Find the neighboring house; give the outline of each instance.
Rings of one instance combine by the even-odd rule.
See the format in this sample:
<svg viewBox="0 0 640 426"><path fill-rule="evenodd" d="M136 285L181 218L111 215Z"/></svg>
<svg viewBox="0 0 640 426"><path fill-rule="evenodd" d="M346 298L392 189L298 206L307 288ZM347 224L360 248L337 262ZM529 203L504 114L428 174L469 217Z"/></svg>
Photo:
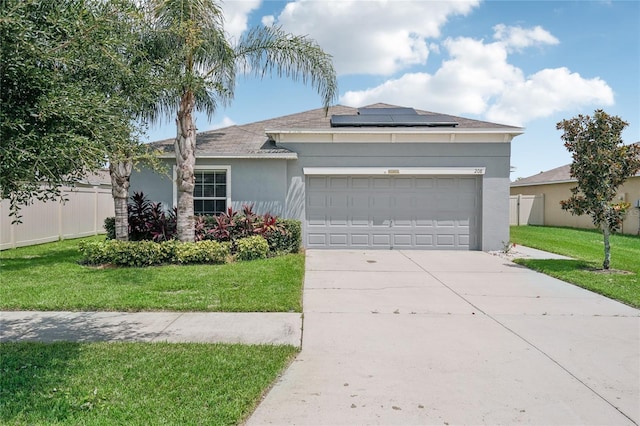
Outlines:
<svg viewBox="0 0 640 426"><path fill-rule="evenodd" d="M552 226L561 226L593 229L594 226L590 215L575 216L567 211L561 209L560 201L568 199L571 195L570 189L577 185L577 181L570 176L570 164L562 166L530 177L517 180L511 184L510 192L512 197L520 195L527 196L538 196L536 203L543 203L537 210L543 212L542 217L535 220L541 224ZM632 207L627 214L621 229L622 233L636 235L640 233L640 209L635 207L640 203L640 172L634 176L629 178L619 189L616 200L630 203Z"/></svg>
<svg viewBox="0 0 640 426"><path fill-rule="evenodd" d="M335 105L326 115L323 108L263 121L205 132L197 134L195 208L196 214L212 214L251 203L256 211L302 220L303 243L306 248L344 248L493 250L501 248L509 238L508 201L510 162L510 142L524 130L514 127L383 104L376 104L363 109ZM149 199L171 206L176 204L174 140L157 141L153 145L166 153L161 156L166 165L166 174L157 174L146 168L131 176L131 191L144 191Z"/></svg>

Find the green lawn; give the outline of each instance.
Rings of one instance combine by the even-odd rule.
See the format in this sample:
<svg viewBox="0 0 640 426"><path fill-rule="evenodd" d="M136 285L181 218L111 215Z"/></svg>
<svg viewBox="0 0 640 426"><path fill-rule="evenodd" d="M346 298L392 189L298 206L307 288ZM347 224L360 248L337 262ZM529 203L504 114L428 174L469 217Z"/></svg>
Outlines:
<svg viewBox="0 0 640 426"><path fill-rule="evenodd" d="M611 269L625 271L630 273L605 273L598 271L602 266L604 255L602 234L597 231L567 228L529 226L511 227L511 242L522 245L568 256L576 260L543 260L517 259L517 263L620 301L640 309L640 236L614 235L611 238Z"/></svg>
<svg viewBox="0 0 640 426"><path fill-rule="evenodd" d="M296 353L296 349L289 346L266 346L146 343L59 343L51 344L29 343L1 343L0 348L0 423L27 425L162 425L236 425L251 413L266 388L288 364Z"/></svg>
<svg viewBox="0 0 640 426"><path fill-rule="evenodd" d="M79 240L68 240L41 245L0 251L0 310L61 310L84 311L93 310L120 311L212 311L235 312L301 312L302 287L304 272L304 258L302 254L289 255L261 260L220 265L173 265L143 268L109 268L103 269L77 264L81 257L77 249ZM91 237L99 240L105 237Z"/></svg>

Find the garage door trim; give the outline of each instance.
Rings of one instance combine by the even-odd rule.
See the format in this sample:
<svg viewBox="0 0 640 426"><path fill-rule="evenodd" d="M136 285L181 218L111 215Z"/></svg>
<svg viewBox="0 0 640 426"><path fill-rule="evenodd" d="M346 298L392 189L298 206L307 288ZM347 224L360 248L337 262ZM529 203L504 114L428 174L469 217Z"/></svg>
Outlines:
<svg viewBox="0 0 640 426"><path fill-rule="evenodd" d="M485 175L486 167L448 167L444 168L434 167L391 167L306 167L302 169L305 176L322 175Z"/></svg>

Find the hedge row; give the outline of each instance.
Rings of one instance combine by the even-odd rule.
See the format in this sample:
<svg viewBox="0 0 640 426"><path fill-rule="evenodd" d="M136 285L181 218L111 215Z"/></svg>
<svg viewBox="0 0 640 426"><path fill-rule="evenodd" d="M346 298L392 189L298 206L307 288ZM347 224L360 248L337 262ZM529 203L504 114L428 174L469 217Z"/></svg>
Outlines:
<svg viewBox="0 0 640 426"><path fill-rule="evenodd" d="M117 266L140 267L165 264L175 264L210 263L216 264L225 263L235 258L242 261L264 258L270 255L278 255L298 252L301 244L301 227L299 221L284 219L278 219L286 232L277 231L238 239L232 242L222 242L211 240L204 240L193 243L184 243L174 240L160 242L148 241L125 241L109 240L101 242L81 241L79 245L79 249L83 256L82 263L92 265L111 264Z"/></svg>

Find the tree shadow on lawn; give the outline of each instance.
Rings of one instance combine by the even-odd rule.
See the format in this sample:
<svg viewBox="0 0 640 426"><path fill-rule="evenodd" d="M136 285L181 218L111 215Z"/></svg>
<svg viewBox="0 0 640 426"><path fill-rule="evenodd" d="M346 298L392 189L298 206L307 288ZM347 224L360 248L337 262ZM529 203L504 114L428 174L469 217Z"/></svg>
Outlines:
<svg viewBox="0 0 640 426"><path fill-rule="evenodd" d="M580 260L566 259L516 259L514 262L534 270L546 273L565 273L577 271L584 271L586 272L594 270L594 264Z"/></svg>
<svg viewBox="0 0 640 426"><path fill-rule="evenodd" d="M79 407L73 407L73 402L63 394L68 387L67 377L73 374L73 361L79 357L81 343L65 342L60 342L53 344L27 342L25 343L0 343L0 421L5 424L11 423L34 422L65 422L69 414Z"/></svg>
<svg viewBox="0 0 640 426"><path fill-rule="evenodd" d="M107 341L149 341L155 338L163 339L163 332L146 332L140 330L141 323L133 321L123 321L117 313L100 313L103 321L99 321L89 313L70 314L64 313L35 313L25 316L21 313L4 312L0 327L0 423L49 423L74 421L68 417L85 409L79 401L77 395L70 395L71 379L81 373L76 362L88 342Z"/></svg>
<svg viewBox="0 0 640 426"><path fill-rule="evenodd" d="M81 257L79 251L73 247L68 249L56 250L40 254L17 254L11 250L5 251L0 255L0 271L6 272L13 271L19 271L40 266L47 266L64 263L71 264L77 264Z"/></svg>

